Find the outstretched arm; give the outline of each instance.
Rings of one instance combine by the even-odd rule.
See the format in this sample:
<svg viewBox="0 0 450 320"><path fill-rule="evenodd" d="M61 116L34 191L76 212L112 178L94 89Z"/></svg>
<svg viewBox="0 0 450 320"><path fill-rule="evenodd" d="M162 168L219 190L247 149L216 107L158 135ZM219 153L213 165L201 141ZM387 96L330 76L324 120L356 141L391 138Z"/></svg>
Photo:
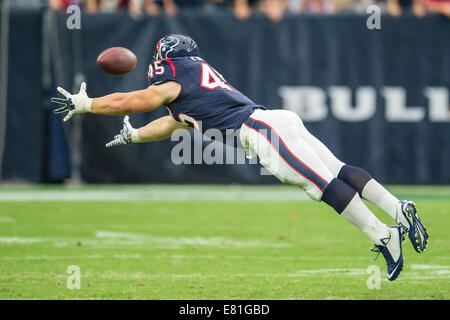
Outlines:
<svg viewBox="0 0 450 320"><path fill-rule="evenodd" d="M192 128L174 120L171 116L165 116L157 119L140 128L133 128L129 121L129 117L125 115L123 128L118 135L115 136L113 140L106 144L106 147L111 147L124 144L158 141L166 139L172 136L173 132L178 129L188 129Z"/></svg>
<svg viewBox="0 0 450 320"><path fill-rule="evenodd" d="M181 86L177 83L172 81L161 85L152 85L146 89L125 93L116 93L93 99L91 107L91 113L107 115L123 115L144 112L152 111L162 105L171 103L178 96Z"/></svg>
<svg viewBox="0 0 450 320"><path fill-rule="evenodd" d="M164 116L153 121L144 126L139 128L137 132L137 142L147 142L158 141L166 139L171 137L173 132L178 129L191 129L191 127L185 125L175 120L170 116Z"/></svg>
<svg viewBox="0 0 450 320"><path fill-rule="evenodd" d="M63 106L53 112L60 113L69 112L63 121L69 120L73 114L90 112L93 113L107 115L121 115L152 111L164 104L169 104L178 97L182 86L176 82L170 81L160 85L154 85L150 86L146 89L125 93L116 93L93 99L88 97L86 93L86 83L82 83L78 94L71 94L62 88L58 87L58 91L66 98L51 98L52 102L59 104Z"/></svg>

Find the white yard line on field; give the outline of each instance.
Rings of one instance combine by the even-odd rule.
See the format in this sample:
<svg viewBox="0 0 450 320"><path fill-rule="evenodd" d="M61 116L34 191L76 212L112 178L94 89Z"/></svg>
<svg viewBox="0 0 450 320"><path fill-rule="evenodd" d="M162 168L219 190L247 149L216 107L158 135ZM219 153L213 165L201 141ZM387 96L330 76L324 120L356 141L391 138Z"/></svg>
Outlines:
<svg viewBox="0 0 450 320"><path fill-rule="evenodd" d="M334 256L330 257L310 256L249 256L227 255L160 255L150 256L139 254L124 254L102 255L95 254L93 255L67 256L51 256L47 255L33 256L0 256L0 261L5 260L65 260L116 259L152 259L156 258L169 259L189 259L196 260L200 259L215 260L262 260L285 261L329 261L331 258L337 260L353 260L368 261L371 259L367 256ZM435 270L435 274L445 275L450 274L450 266L433 265L435 266L413 264L409 268L416 270ZM433 260L448 260L450 257L433 257Z"/></svg>
<svg viewBox="0 0 450 320"><path fill-rule="evenodd" d="M285 256L281 257L271 256L241 256L225 255L221 256L205 255L196 255L188 256L174 255L166 256L162 255L150 256L144 256L140 254L128 254L100 255L97 254L93 255L67 256L51 256L47 255L35 256L0 256L0 261L3 260L67 260L112 259L152 259L156 258L177 259L210 259L210 260L214 259L225 260L229 259L260 260L266 260L285 261L289 260L296 261L306 261L329 260L329 258L312 256L305 256L293 257ZM333 259L344 260L369 260L368 257L341 257L332 257Z"/></svg>
<svg viewBox="0 0 450 320"><path fill-rule="evenodd" d="M193 200L202 201L309 201L307 195L300 190L295 188L245 187L234 188L232 187L226 187L216 190L213 188L195 187L197 188L177 186L169 187L166 186L160 190L156 187L133 187L121 189L115 188L108 190L93 190L89 189L81 190L72 190L68 189L54 190L2 190L0 193L0 202L10 201L14 202L35 201L127 201L131 200L150 201L189 201Z"/></svg>
<svg viewBox="0 0 450 320"><path fill-rule="evenodd" d="M322 261L329 261L330 259L341 260L366 260L371 261L372 259L370 255L364 256L304 256L300 255L296 256L250 256L228 255L177 255L171 255L171 258L178 259L242 259L253 259L276 260L304 260L308 261L313 260ZM450 260L450 256L433 256L432 259L435 260ZM443 266L439 269L449 268ZM418 269L422 265L411 265L414 266L419 266ZM422 269L427 269L426 267Z"/></svg>
<svg viewBox="0 0 450 320"><path fill-rule="evenodd" d="M359 278L368 276L365 269L359 269L347 268L345 269L322 269L300 270L288 273L255 273L209 274L196 273L188 274L168 274L122 273L115 272L93 273L87 272L83 274L83 278L103 279L124 280L145 280L168 279L219 279L227 282L231 278L294 278L292 282L298 282L295 278L312 277L357 277ZM450 274L441 275L432 271L422 274L404 272L400 275L399 280L410 280L414 281L423 280L437 280L450 279ZM67 276L63 274L54 274L24 273L19 276L23 279L41 279L48 278L65 279ZM16 275L1 274L0 279L5 279L16 278ZM386 279L382 278L381 281L389 281Z"/></svg>
<svg viewBox="0 0 450 320"><path fill-rule="evenodd" d="M450 270L450 266L448 265L426 265L415 264L411 265L412 270L413 269L420 270L442 270L442 269L446 270Z"/></svg>
<svg viewBox="0 0 450 320"><path fill-rule="evenodd" d="M290 247L291 243L281 242L277 242L255 239L242 240L223 237L170 237L154 236L146 234L138 234L122 232L108 231L97 231L94 237L87 238L85 237L74 238L54 237L42 237L38 238L32 237L20 237L16 236L8 237L0 237L0 244L30 244L47 242L57 247L75 247L79 246L95 248L137 248L144 247L154 249L180 249L188 247L203 247L201 246L220 248L279 248Z"/></svg>
<svg viewBox="0 0 450 320"><path fill-rule="evenodd" d="M276 243L267 241L255 240L238 240L222 237L170 237L154 236L139 234L110 231L96 231L96 237L101 239L112 240L119 243L124 241L128 243L132 242L154 244L162 246L166 245L170 247L201 246L210 246L224 248L260 248L269 247L273 248L288 247L292 245L288 243Z"/></svg>
<svg viewBox="0 0 450 320"><path fill-rule="evenodd" d="M370 260L370 256L330 256L325 257L323 256L301 256L303 255L295 256L250 256L228 255L171 255L170 257L174 259L210 259L208 260L217 259L221 260L232 259L245 259L268 260L290 260L297 261L295 260L304 261L315 261L313 260L322 261L326 261L330 260L330 258L338 260Z"/></svg>
<svg viewBox="0 0 450 320"><path fill-rule="evenodd" d="M15 243L20 244L24 244L37 243L44 242L47 240L44 238L36 238L16 237L0 237L0 244L10 244Z"/></svg>
<svg viewBox="0 0 450 320"><path fill-rule="evenodd" d="M15 219L11 217L6 216L2 216L1 218L0 216L0 223L14 223L15 221Z"/></svg>
<svg viewBox="0 0 450 320"><path fill-rule="evenodd" d="M91 255L69 256L51 256L47 255L35 256L0 256L0 261L5 260L76 260L80 260L115 259L141 259L143 255L137 254L116 254L108 256L100 255Z"/></svg>

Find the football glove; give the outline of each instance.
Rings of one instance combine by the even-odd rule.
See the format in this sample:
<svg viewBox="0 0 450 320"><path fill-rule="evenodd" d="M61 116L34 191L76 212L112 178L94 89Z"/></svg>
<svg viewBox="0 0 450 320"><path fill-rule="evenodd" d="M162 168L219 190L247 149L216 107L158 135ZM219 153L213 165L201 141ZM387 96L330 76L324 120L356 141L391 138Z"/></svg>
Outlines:
<svg viewBox="0 0 450 320"><path fill-rule="evenodd" d="M72 95L62 88L58 86L57 90L66 98L51 97L51 101L62 106L54 110L54 113L57 114L68 112L68 113L63 120L65 122L71 118L75 114L90 112L91 109L92 99L87 96L86 91L86 83L82 82L79 93Z"/></svg>
<svg viewBox="0 0 450 320"><path fill-rule="evenodd" d="M137 129L133 128L129 121L129 117L128 115L124 117L123 123L123 127L119 134L113 137L115 138L104 146L108 148L111 147L121 145L129 144L133 143L133 133L136 134Z"/></svg>

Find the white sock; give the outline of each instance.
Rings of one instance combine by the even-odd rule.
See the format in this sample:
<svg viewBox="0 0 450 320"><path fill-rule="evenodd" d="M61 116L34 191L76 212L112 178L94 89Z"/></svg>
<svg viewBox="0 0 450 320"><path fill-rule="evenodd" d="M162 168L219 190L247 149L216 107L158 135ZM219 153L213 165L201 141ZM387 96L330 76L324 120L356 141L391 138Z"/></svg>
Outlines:
<svg viewBox="0 0 450 320"><path fill-rule="evenodd" d="M371 179L364 187L362 191L362 197L376 205L388 213L394 220L398 222L396 218L397 218L397 205L399 200L388 191L380 184L375 180Z"/></svg>
<svg viewBox="0 0 450 320"><path fill-rule="evenodd" d="M389 232L388 227L377 218L367 207L360 198L358 194L356 194L341 214L342 217L349 221L360 229L376 244L381 245L380 239L389 238Z"/></svg>

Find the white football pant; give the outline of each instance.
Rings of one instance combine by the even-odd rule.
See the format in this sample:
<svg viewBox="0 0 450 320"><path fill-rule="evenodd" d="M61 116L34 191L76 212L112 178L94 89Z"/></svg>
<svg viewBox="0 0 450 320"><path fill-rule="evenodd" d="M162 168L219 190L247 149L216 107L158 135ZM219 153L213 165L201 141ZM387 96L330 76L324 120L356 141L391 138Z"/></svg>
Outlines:
<svg viewBox="0 0 450 320"><path fill-rule="evenodd" d="M299 116L294 112L286 110L267 110L257 109L241 127L240 136L241 143L245 148L248 159L258 156L261 165L277 177L281 182L298 186L304 190L313 200L320 201L324 190L331 180L336 177L344 163L337 159L330 150L307 130Z"/></svg>

